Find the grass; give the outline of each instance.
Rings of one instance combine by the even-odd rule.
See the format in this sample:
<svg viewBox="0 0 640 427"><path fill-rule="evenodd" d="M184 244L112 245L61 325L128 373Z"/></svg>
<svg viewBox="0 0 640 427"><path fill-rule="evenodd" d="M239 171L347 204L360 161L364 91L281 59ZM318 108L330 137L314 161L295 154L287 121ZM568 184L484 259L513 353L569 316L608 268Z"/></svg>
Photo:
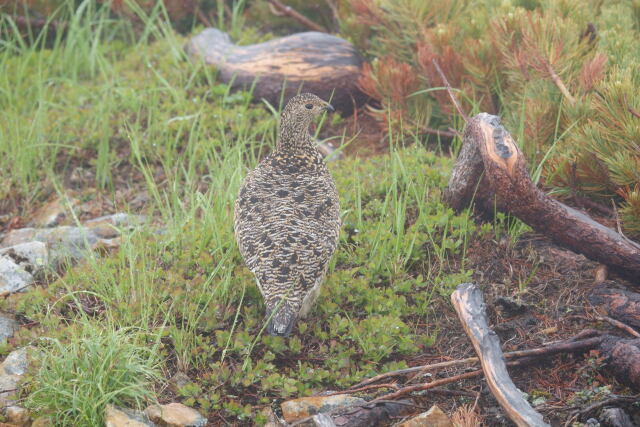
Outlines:
<svg viewBox="0 0 640 427"><path fill-rule="evenodd" d="M471 280L473 272L464 259L471 240L492 231L497 241L506 232L515 240L524 229L518 222L496 215L496 222L477 229L468 212L455 213L441 202L452 160L428 150L418 141L405 149L405 134L392 132L389 136L390 155L367 159L351 158L330 164L341 198L343 226L340 243L317 306L289 340L264 335L262 299L237 250L232 229L233 203L242 178L276 142L277 109L250 102L250 93L234 92L216 81L215 70L185 58L181 47L186 40L169 29L162 4L149 12L135 9L144 26L135 30L128 21L112 19L106 8L84 0L76 9L66 2L55 18L70 22L65 38L58 37L45 49L43 39L23 41L9 17L2 18L0 30L12 34L0 46L0 171L0 204L24 216L56 190L64 195L66 180L76 167L91 172L96 179L75 189L86 204L105 196L115 200L115 210L131 210L122 189L149 196L143 212L154 220L145 227L125 234L119 250L92 258L24 295L14 295L0 303L1 309L12 310L32 326L16 333L15 346L32 343L42 351L25 390L27 404L36 414L53 417L57 425L100 426L106 404L135 406L175 398L208 414L218 413L229 420L262 423L260 409L274 401L352 385L369 374L406 366L409 358L427 350L438 337L436 308L459 283ZM255 31L243 26L242 2L236 2L227 30L246 43L260 39ZM164 387L175 372L187 373L191 381L172 395ZM520 282L523 289L531 280L531 276Z"/></svg>

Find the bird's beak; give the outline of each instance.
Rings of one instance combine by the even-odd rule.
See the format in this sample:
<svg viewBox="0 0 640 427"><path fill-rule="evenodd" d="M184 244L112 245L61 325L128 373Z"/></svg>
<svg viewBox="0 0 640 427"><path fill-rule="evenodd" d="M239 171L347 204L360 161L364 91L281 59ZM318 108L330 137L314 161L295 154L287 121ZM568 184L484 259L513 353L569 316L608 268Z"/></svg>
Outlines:
<svg viewBox="0 0 640 427"><path fill-rule="evenodd" d="M333 112L335 111L334 107L330 104L327 103L324 107L325 112L326 111Z"/></svg>

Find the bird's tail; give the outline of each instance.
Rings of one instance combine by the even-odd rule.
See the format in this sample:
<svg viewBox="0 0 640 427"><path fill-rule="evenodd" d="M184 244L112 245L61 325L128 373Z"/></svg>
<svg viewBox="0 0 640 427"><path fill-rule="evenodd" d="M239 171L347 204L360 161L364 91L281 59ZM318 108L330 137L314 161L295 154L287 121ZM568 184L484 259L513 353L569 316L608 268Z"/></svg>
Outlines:
<svg viewBox="0 0 640 427"><path fill-rule="evenodd" d="M285 302L284 304L279 304L272 310L268 310L267 314L267 318L270 319L267 327L267 331L270 335L288 337L295 326L297 319L297 311L290 303Z"/></svg>

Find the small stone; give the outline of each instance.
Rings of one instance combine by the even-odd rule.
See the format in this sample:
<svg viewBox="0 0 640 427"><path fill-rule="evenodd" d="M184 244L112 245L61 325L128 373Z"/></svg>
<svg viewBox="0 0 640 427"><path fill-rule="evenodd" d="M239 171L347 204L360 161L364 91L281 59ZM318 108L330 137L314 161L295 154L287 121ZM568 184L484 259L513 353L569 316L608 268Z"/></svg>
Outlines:
<svg viewBox="0 0 640 427"><path fill-rule="evenodd" d="M17 264L21 266L31 274L36 276L43 272L49 264L49 256L47 247L45 243L37 241L29 241L31 242L22 243L12 246L0 249L0 255L4 255L9 257Z"/></svg>
<svg viewBox="0 0 640 427"><path fill-rule="evenodd" d="M26 373L28 365L28 353L29 347L23 347L18 349L11 352L5 359L0 366L5 373L11 375L23 375Z"/></svg>
<svg viewBox="0 0 640 427"><path fill-rule="evenodd" d="M176 374L171 377L170 381L171 389L177 394L179 391L181 389L191 382L191 379L183 372L178 371Z"/></svg>
<svg viewBox="0 0 640 427"><path fill-rule="evenodd" d="M107 405L105 412L105 427L153 427L157 425L152 423L143 412L122 408L117 408L111 405Z"/></svg>
<svg viewBox="0 0 640 427"><path fill-rule="evenodd" d="M14 394L21 376L26 373L28 365L28 353L29 347L23 347L10 353L0 365L0 390L7 390L6 392L0 393L0 406L12 406L14 402L11 398Z"/></svg>
<svg viewBox="0 0 640 427"><path fill-rule="evenodd" d="M146 415L155 423L162 427L199 427L207 425L207 419L202 416L199 412L180 403L171 403L164 405L152 405L145 410Z"/></svg>
<svg viewBox="0 0 640 427"><path fill-rule="evenodd" d="M5 314L0 313L0 342L4 342L8 339L12 337L15 332L19 327L19 324L13 318L8 316Z"/></svg>
<svg viewBox="0 0 640 427"><path fill-rule="evenodd" d="M10 406L6 408L6 417L9 422L18 427L25 427L29 426L31 422L30 415L28 410L24 408L16 406Z"/></svg>
<svg viewBox="0 0 640 427"><path fill-rule="evenodd" d="M48 417L39 417L32 422L31 427L51 427L54 425Z"/></svg>
<svg viewBox="0 0 640 427"><path fill-rule="evenodd" d="M337 408L342 407L365 403L364 399L352 396L348 394L340 394L329 396L313 396L290 400L282 403L281 407L284 419L289 423L320 413L330 411Z"/></svg>
<svg viewBox="0 0 640 427"><path fill-rule="evenodd" d="M454 427L454 425L447 415L436 405L434 405L429 410L398 425L395 427L420 427L424 426L437 427Z"/></svg>
<svg viewBox="0 0 640 427"><path fill-rule="evenodd" d="M23 267L17 264L6 255L0 255L0 293L13 293L19 291L24 291L28 286L34 282L34 277Z"/></svg>
<svg viewBox="0 0 640 427"><path fill-rule="evenodd" d="M66 201L59 198L46 204L36 211L32 217L33 218L31 222L34 226L47 228L59 225L66 217L66 207L68 202L72 206L77 204L77 200L73 199Z"/></svg>

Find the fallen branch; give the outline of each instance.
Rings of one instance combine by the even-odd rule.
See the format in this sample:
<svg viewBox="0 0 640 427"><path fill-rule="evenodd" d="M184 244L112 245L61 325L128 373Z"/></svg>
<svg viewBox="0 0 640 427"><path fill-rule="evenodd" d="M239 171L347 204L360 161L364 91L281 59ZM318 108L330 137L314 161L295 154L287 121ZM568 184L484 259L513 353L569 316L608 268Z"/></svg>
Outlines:
<svg viewBox="0 0 640 427"><path fill-rule="evenodd" d="M524 398L511 379L506 368L506 364L500 346L500 341L494 331L489 328L485 311L485 304L481 292L475 284L465 283L458 286L451 296L452 302L462 324L477 353L489 387L498 402L506 412L509 418L519 426L527 427L548 426L539 413L534 410Z"/></svg>
<svg viewBox="0 0 640 427"><path fill-rule="evenodd" d="M511 213L536 230L561 245L625 273L635 279L640 278L640 245L625 238L611 229L593 220L584 213L569 207L550 197L538 188L529 176L524 158L511 136L501 124L499 117L483 113L472 118L467 124L463 139L463 145L451 176L443 199L457 211L474 204L485 212L491 213L497 210Z"/></svg>
<svg viewBox="0 0 640 427"><path fill-rule="evenodd" d="M482 369L473 371L446 378L440 379L429 383L425 383L404 387L393 393L388 394L372 401L375 402L379 399L382 400L391 400L396 399L417 391L422 391L431 389L455 382L466 379L477 377L483 374Z"/></svg>
<svg viewBox="0 0 640 427"><path fill-rule="evenodd" d="M368 98L359 88L357 83L361 74L363 60L354 45L343 39L329 34L317 32L303 32L251 45L235 45L228 34L214 28L208 28L190 39L185 48L189 56L194 60L214 66L219 80L230 85L232 90L249 90L254 100L260 102L266 101L275 108L301 91L313 93L331 103L335 109L346 115L350 114L357 108L365 103Z"/></svg>
<svg viewBox="0 0 640 427"><path fill-rule="evenodd" d="M635 330L629 326L615 319L611 318L607 316L600 316L596 317L596 319L601 321L605 321L618 328L637 338L640 338L640 333Z"/></svg>
<svg viewBox="0 0 640 427"><path fill-rule="evenodd" d="M574 337L542 347L524 350L513 351L504 354L505 358L510 359L514 359L526 357L541 357L561 353L584 351L597 348L603 338L598 337L576 340L576 336L582 338L582 332ZM471 357L469 358L461 359L419 366L392 371L378 375L363 381L355 385L346 391L348 393L352 392L354 388L359 388L389 377L404 375L417 372L416 377L428 372L450 367L459 366L479 362L479 357ZM596 331L583 331L592 334Z"/></svg>
<svg viewBox="0 0 640 427"><path fill-rule="evenodd" d="M273 6L276 10L294 19L311 30L321 32L327 33L326 29L320 25L315 23L291 7L284 4L277 0L268 0L269 4Z"/></svg>

